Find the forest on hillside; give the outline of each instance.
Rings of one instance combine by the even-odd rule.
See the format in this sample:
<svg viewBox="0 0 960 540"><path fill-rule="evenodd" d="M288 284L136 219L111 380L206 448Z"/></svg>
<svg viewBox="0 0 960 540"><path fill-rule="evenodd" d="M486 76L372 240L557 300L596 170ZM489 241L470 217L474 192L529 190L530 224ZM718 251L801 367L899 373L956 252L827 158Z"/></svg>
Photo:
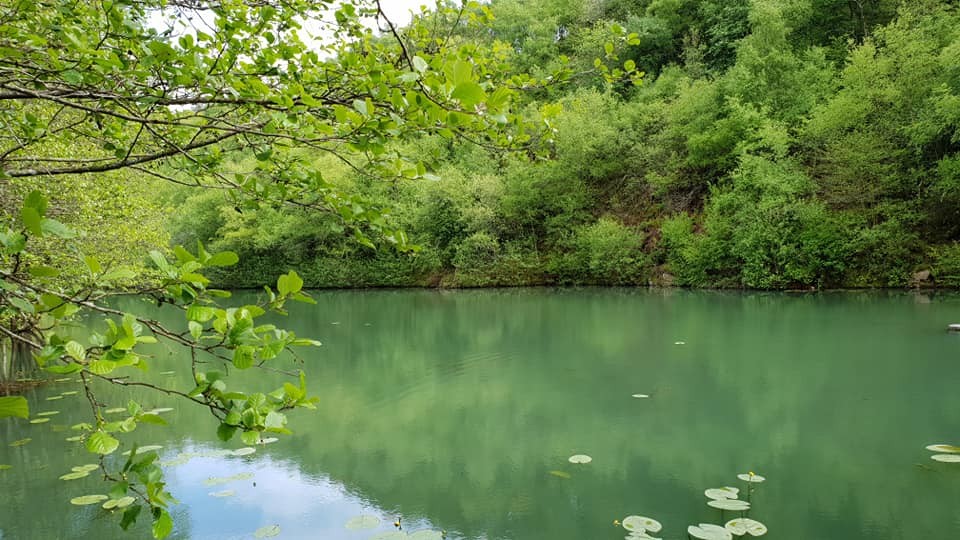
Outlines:
<svg viewBox="0 0 960 540"><path fill-rule="evenodd" d="M119 235L142 244L203 245L240 254L240 264L215 274L215 281L225 287L258 287L272 280L278 270L295 269L312 287L424 286L462 287L557 284L658 285L767 289L960 285L960 12L954 2L926 0L492 0L490 21L482 26L433 22L449 31L442 39L478 47L543 84L518 85L524 118L541 127L529 151L518 152L479 141L465 144L444 131L388 144L387 154L420 156L430 170L416 179L383 180L338 155L302 151L296 156L365 207L379 208L388 230L404 231L415 250L395 250L392 237L375 234L360 239L335 212L323 214L284 206L245 207L224 190L200 190L124 175L98 180L94 189L107 195L128 192L120 209L81 185L60 194L80 222L95 220L139 225ZM625 69L643 71L637 85L613 76ZM419 29L442 17L426 11L418 15ZM254 167L259 156L244 157Z"/></svg>

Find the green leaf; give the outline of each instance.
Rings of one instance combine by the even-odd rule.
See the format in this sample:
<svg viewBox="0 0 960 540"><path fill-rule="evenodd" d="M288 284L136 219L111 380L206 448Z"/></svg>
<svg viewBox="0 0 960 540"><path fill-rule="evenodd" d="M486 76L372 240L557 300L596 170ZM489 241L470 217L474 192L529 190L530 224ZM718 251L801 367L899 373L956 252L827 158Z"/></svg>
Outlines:
<svg viewBox="0 0 960 540"><path fill-rule="evenodd" d="M87 505L96 504L108 499L107 495L97 494L92 495L88 495L77 497L75 497L70 500L71 504L78 505Z"/></svg>
<svg viewBox="0 0 960 540"><path fill-rule="evenodd" d="M45 196L39 190L32 190L24 200L24 207L34 208L40 217L45 216L48 206L48 202Z"/></svg>
<svg viewBox="0 0 960 540"><path fill-rule="evenodd" d="M120 523L120 525L123 530L127 530L136 520L142 508L140 505L128 507L124 513Z"/></svg>
<svg viewBox="0 0 960 540"><path fill-rule="evenodd" d="M229 251L223 251L225 252L220 252L213 255L205 262L206 265L211 266L217 266L221 267L232 266L239 262L239 257L236 253Z"/></svg>
<svg viewBox="0 0 960 540"><path fill-rule="evenodd" d="M168 536L172 532L173 526L173 522L171 517L167 511L161 508L154 508L154 518L152 528L153 537L157 539L162 539Z"/></svg>
<svg viewBox="0 0 960 540"><path fill-rule="evenodd" d="M108 455L115 451L119 445L119 441L103 431L97 431L89 436L86 443L86 447L91 453L95 453L103 455Z"/></svg>
<svg viewBox="0 0 960 540"><path fill-rule="evenodd" d="M41 223L41 228L44 233L53 235L54 236L62 238L72 238L76 235L70 227L54 219L43 219Z"/></svg>
<svg viewBox="0 0 960 540"><path fill-rule="evenodd" d="M203 332L203 325L198 322L191 320L188 324L189 331L194 340L198 340Z"/></svg>
<svg viewBox="0 0 960 540"><path fill-rule="evenodd" d="M98 274L102 271L102 267L98 260L92 256L84 256L84 260L88 268L92 274Z"/></svg>
<svg viewBox="0 0 960 540"><path fill-rule="evenodd" d="M232 361L235 367L239 369L248 369L254 365L254 350L252 346L244 345L240 345L234 351Z"/></svg>
<svg viewBox="0 0 960 540"><path fill-rule="evenodd" d="M32 234L36 236L42 236L42 218L35 208L25 206L21 211L21 220L25 228Z"/></svg>
<svg viewBox="0 0 960 540"><path fill-rule="evenodd" d="M254 534L255 538L263 538L274 537L280 534L281 530L279 525L273 524L275 525L270 525L259 528Z"/></svg>
<svg viewBox="0 0 960 540"><path fill-rule="evenodd" d="M244 443L248 445L253 445L258 443L260 438L260 433L256 431L245 431L241 433L241 439Z"/></svg>
<svg viewBox="0 0 960 540"><path fill-rule="evenodd" d="M59 271L53 267L45 266L32 266L27 270L32 276L37 277L55 277L59 275Z"/></svg>
<svg viewBox="0 0 960 540"><path fill-rule="evenodd" d="M414 56L412 60L413 67L417 72L422 73L426 71L429 67L428 63L420 56Z"/></svg>
<svg viewBox="0 0 960 540"><path fill-rule="evenodd" d="M71 340L65 346L66 351L68 355L76 360L81 361L85 360L86 356L86 349L79 343L75 341Z"/></svg>
<svg viewBox="0 0 960 540"><path fill-rule="evenodd" d="M21 396L4 396L0 398L0 418L12 417L27 418L29 417L29 408L27 400Z"/></svg>
<svg viewBox="0 0 960 540"><path fill-rule="evenodd" d="M484 101L486 96L481 86L474 82L464 82L456 86L450 97L457 99L466 107L471 107Z"/></svg>
<svg viewBox="0 0 960 540"><path fill-rule="evenodd" d="M287 275L282 275L278 278L277 285L278 292L282 296L286 296L290 294L298 292L302 289L303 281L295 271L290 271Z"/></svg>
<svg viewBox="0 0 960 540"><path fill-rule="evenodd" d="M186 310L186 317L188 321L192 321L200 323L206 322L213 318L216 314L216 309L208 306L193 304Z"/></svg>
<svg viewBox="0 0 960 540"><path fill-rule="evenodd" d="M217 435L220 440L225 442L230 440L234 435L238 427L225 424L220 424L217 429Z"/></svg>

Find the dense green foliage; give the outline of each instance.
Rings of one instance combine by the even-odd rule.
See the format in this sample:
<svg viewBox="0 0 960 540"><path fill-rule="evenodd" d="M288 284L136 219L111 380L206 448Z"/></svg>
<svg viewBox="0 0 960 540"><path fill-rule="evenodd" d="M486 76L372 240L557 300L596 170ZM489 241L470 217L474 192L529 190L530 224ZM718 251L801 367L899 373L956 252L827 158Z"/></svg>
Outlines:
<svg viewBox="0 0 960 540"><path fill-rule="evenodd" d="M538 139L540 154L517 155L479 146L457 148L435 134L389 145L400 153L424 156L434 168L433 181L379 183L328 160L322 163L344 189L391 209L391 220L422 248L415 256L362 246L316 218L288 211L235 212L231 200L207 192L186 199L173 234L242 253L248 262L218 276L225 285L260 286L272 267L296 266L312 286L588 284L671 283L690 286L773 288L908 286L926 269L937 285L959 285L960 196L960 14L953 3L930 1L745 0L736 2L637 0L494 0L489 32L460 31L459 38L487 47L513 49L512 64L544 77L565 65L571 74L563 83L523 91L527 118L548 117L552 135ZM639 88L607 80L602 74L622 63L647 72Z"/></svg>

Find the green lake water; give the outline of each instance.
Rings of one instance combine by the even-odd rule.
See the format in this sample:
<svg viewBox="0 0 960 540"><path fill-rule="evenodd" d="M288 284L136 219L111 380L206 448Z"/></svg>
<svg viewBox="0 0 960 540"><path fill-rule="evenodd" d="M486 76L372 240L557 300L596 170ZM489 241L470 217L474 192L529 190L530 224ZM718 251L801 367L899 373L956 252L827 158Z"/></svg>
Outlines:
<svg viewBox="0 0 960 540"><path fill-rule="evenodd" d="M400 515L406 532L443 528L453 540L615 540L626 534L611 522L632 513L654 517L665 525L658 537L682 540L690 523L722 523L720 511L705 506L704 488L743 485L735 475L751 470L768 478L753 495L750 516L769 525L771 539L943 540L960 538L960 466L931 461L927 443L960 443L960 335L946 333L946 324L960 321L960 296L904 293L765 294L608 289L522 290L317 292L318 306L294 305L284 325L325 345L302 356L311 391L321 399L318 411L291 414L292 434L243 457L221 455L243 443L216 441L214 420L202 408L127 389L102 389L101 396L109 406L123 406L131 396L151 407L175 407L165 414L172 427L143 426L122 441L161 445L170 489L181 503L173 507L176 538L249 539L262 526L279 525L281 538L367 540L390 529ZM17 419L0 421L0 463L13 467L0 473L0 539L145 538L150 532L145 518L126 536L100 506L72 507L69 498L105 490L95 476L68 482L57 477L92 459L78 443L65 442L71 424L89 420L89 407L74 382L59 382L29 393L31 412L60 411L43 425ZM190 390L189 369L164 376L185 359L159 347L147 378ZM280 374L244 372L236 380L272 389L284 381ZM381 517L381 526L361 531L347 530L344 523L362 513ZM589 465L567 463L573 453L593 456ZM170 311L157 316L173 322Z"/></svg>

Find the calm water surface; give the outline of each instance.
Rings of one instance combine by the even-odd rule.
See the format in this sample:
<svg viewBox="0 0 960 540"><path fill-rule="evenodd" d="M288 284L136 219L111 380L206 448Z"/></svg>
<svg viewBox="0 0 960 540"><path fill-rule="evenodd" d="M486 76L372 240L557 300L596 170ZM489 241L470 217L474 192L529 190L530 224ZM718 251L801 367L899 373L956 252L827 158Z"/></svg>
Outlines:
<svg viewBox="0 0 960 540"><path fill-rule="evenodd" d="M629 514L649 515L664 523L663 538L682 539L688 524L721 521L720 512L705 506L704 488L741 484L735 474L752 470L768 478L754 495L751 516L768 524L770 539L960 539L960 466L933 462L925 444L960 441L960 336L944 333L945 324L960 321L960 296L898 293L838 293L807 295L591 289L573 290L317 292L318 306L295 306L285 324L325 344L303 358L313 393L322 399L318 411L290 415L295 433L242 458L217 453L243 444L218 442L212 418L199 408L124 389L104 389L107 405L123 406L132 396L150 406L176 406L165 415L173 427L142 426L123 443L162 444L170 488L181 503L173 508L179 538L242 539L265 525L280 525L280 538L367 540L389 529L399 515L406 531L445 529L451 539L613 540L625 536L611 521ZM92 459L77 443L65 442L71 424L88 420L89 408L79 394L48 400L80 385L64 381L30 393L31 412L61 411L44 425L18 420L0 422L0 463L14 467L0 472L0 539L143 538L149 535L147 522L125 537L100 507L72 507L70 497L104 491L96 477L66 482L57 477ZM159 347L148 379L190 390L189 374L163 375L185 361L175 353ZM343 524L359 514L378 514L384 521L376 530L350 531ZM242 390L257 382L280 386L282 376L243 373L236 383ZM589 465L571 465L566 458L581 453L594 457Z"/></svg>

